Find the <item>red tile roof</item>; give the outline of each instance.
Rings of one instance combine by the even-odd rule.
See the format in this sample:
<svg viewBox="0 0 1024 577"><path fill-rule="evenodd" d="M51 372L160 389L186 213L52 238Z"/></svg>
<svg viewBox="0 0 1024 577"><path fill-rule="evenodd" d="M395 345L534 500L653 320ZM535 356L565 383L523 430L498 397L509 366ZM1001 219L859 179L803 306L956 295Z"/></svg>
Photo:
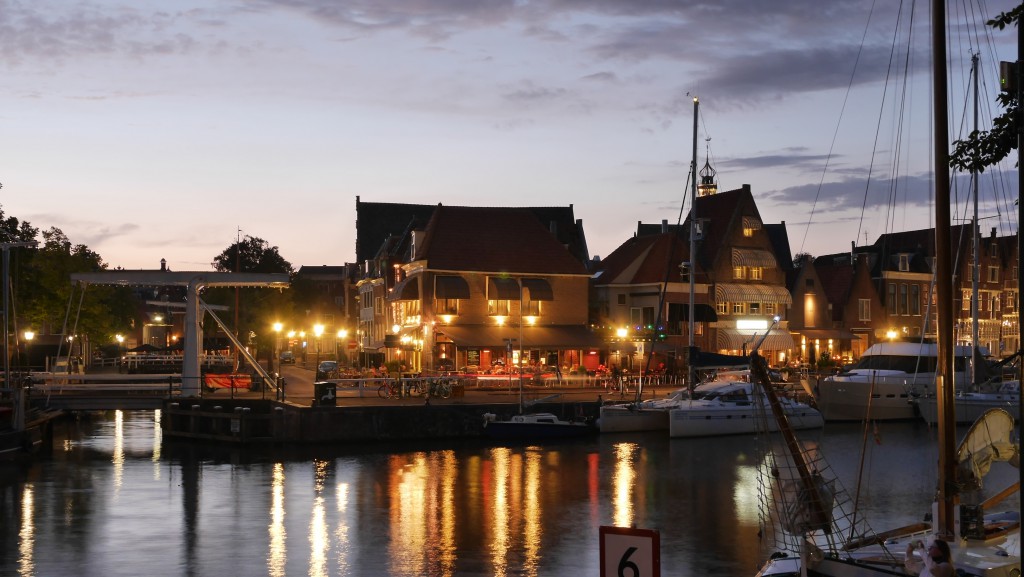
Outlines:
<svg viewBox="0 0 1024 577"><path fill-rule="evenodd" d="M416 260L426 259L429 268L436 270L524 273L529 274L587 274L585 267L538 219L530 209L493 207L471 207L437 206L426 228L423 240L416 252Z"/></svg>

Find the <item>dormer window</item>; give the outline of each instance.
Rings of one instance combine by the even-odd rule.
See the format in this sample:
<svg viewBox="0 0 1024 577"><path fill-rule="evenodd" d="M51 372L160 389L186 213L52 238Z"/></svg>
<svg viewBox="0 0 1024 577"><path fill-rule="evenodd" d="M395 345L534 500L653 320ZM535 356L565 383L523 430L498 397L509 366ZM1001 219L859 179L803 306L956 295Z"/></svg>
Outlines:
<svg viewBox="0 0 1024 577"><path fill-rule="evenodd" d="M899 254L898 270L902 272L909 272L909 265L910 255L906 254Z"/></svg>

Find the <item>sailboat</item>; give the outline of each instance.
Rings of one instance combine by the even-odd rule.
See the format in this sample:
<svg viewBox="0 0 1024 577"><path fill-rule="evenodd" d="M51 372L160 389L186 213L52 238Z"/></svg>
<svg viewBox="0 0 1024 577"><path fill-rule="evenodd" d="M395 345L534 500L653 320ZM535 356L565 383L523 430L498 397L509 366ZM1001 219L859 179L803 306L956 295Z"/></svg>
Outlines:
<svg viewBox="0 0 1024 577"><path fill-rule="evenodd" d="M947 79L945 2L932 0L932 32L935 133L935 217L938 348L937 377L939 462L933 524L917 523L885 533L875 533L858 513L856 503L849 500L824 457L801 443L787 423L786 416L770 384L765 360L755 351L751 355L751 370L768 398L784 442L769 446L763 471L762 502L772 505L764 509L763 529L778 537L783 549L775 553L757 575L811 575L837 577L855 577L908 575L903 549L909 540L940 537L953 547L952 562L959 572L972 576L1020 576L1019 510L997 518L983 512L991 500L969 508L961 503L961 495L966 497L964 480L972 478L959 470L957 457L965 453L1016 454L1017 446L983 449L971 441L957 452L954 409L953 370L953 305L950 242L949 146L947 117ZM1019 491L1019 484L1003 493Z"/></svg>
<svg viewBox="0 0 1024 577"><path fill-rule="evenodd" d="M1004 409L1015 419L1020 419L1020 379L1003 381L1000 374L988 375L987 363L979 349L979 293L978 289L980 261L978 215L978 171L972 171L973 217L971 227L973 249L971 316L972 323L971 358L969 377L967 386L958 386L954 399L956 424L967 424L975 422L988 410L994 408ZM929 424L937 423L939 415L937 397L925 395L916 399L918 413ZM978 55L972 57L972 75L974 83L974 105L975 122L977 126L978 88ZM1019 352L997 364L996 368L1019 356Z"/></svg>

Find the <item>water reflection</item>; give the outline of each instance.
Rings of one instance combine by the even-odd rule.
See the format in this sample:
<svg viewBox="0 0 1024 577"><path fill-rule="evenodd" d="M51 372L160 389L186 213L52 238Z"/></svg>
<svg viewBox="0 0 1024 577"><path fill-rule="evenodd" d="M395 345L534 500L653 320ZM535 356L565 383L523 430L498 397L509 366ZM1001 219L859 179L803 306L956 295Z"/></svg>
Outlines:
<svg viewBox="0 0 1024 577"><path fill-rule="evenodd" d="M285 480L284 465L276 462L273 466L271 492L271 505L270 512L271 522L268 528L269 538L269 555L267 561L269 576L274 577L282 577L286 574L285 570L286 554L286 529L284 523L285 518L284 499L284 484Z"/></svg>
<svg viewBox="0 0 1024 577"><path fill-rule="evenodd" d="M23 576L34 575L35 571L34 558L35 532L34 523L34 490L32 484L26 484L21 496L21 513L22 519L18 534L19 540L18 574Z"/></svg>
<svg viewBox="0 0 1024 577"><path fill-rule="evenodd" d="M628 435L533 446L493 446L480 442L452 443L440 448L422 444L411 449L318 447L299 457L295 449L258 451L158 442L157 414L129 412L68 424L56 446L64 448L38 460L28 471L2 479L3 501L17 506L0 507L0 523L18 531L0 532L0 546L16 555L0 557L0 574L109 576L139 574L218 575L442 576L597 575L600 525L632 526L661 531L663 569L672 575L753 574L763 555L758 538L754 439L750 437L692 441L649 435ZM920 449L930 440L926 431L906 427L885 437L886 461L879 455L869 472L871 487L898 485L897 499L866 500L873 510L902 522L920 516L919 500L933 489L934 455ZM832 432L822 451L831 454L860 438L857 432Z"/></svg>
<svg viewBox="0 0 1024 577"><path fill-rule="evenodd" d="M615 496L613 517L615 526L622 527L630 527L634 523L633 495L635 488L635 474L633 458L639 447L634 443L617 443L615 447L615 473L613 477L614 494Z"/></svg>

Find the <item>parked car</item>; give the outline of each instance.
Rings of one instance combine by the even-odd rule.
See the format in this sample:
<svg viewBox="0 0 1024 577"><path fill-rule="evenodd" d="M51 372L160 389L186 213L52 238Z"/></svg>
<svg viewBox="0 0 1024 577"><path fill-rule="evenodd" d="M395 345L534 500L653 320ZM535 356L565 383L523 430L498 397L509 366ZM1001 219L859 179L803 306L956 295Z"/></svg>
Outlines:
<svg viewBox="0 0 1024 577"><path fill-rule="evenodd" d="M294 355L292 351L284 351L280 353L279 360L280 364L295 364L295 359Z"/></svg>
<svg viewBox="0 0 1024 577"><path fill-rule="evenodd" d="M335 361L328 360L320 362L316 372L316 380L325 379L334 379L339 377L339 370L338 363Z"/></svg>

